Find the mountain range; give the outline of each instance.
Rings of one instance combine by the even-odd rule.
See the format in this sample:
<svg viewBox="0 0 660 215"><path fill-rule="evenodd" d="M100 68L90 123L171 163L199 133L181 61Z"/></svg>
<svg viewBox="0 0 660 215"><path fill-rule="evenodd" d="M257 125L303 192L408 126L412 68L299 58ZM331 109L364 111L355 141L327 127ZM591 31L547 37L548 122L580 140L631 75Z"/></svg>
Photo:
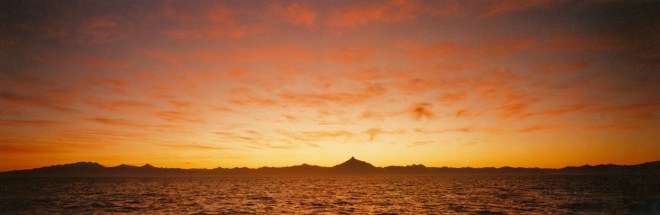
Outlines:
<svg viewBox="0 0 660 215"><path fill-rule="evenodd" d="M236 168L192 169L170 168L161 168L150 165L138 166L122 165L111 167L107 167L94 162L81 162L23 170L16 170L4 172L0 172L0 177L175 177L228 176L276 176L299 175L404 175L469 174L495 175L502 174L571 175L601 174L606 175L612 174L621 175L660 175L660 161L649 162L635 165L619 165L609 164L592 166L588 165L576 167L566 167L558 169L537 168L504 167L496 168L492 167L478 168L470 168L428 167L420 165L376 167L369 163L352 157L348 160L332 167L325 167L305 164L286 167Z"/></svg>

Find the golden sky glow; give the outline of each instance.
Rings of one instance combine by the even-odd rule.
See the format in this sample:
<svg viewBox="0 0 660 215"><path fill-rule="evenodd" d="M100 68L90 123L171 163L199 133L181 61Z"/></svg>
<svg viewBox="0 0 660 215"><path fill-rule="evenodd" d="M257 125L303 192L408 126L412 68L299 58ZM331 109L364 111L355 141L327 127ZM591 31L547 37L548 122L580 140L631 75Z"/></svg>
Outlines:
<svg viewBox="0 0 660 215"><path fill-rule="evenodd" d="M150 163L156 166L189 168L285 166L307 163L325 166L334 165L354 156L377 166L419 164L430 166L525 166L551 167L607 163L632 164L660 159L660 16L658 1L515 1L292 1L2 1L0 9L0 170L22 169L78 161L96 161L105 165Z"/></svg>

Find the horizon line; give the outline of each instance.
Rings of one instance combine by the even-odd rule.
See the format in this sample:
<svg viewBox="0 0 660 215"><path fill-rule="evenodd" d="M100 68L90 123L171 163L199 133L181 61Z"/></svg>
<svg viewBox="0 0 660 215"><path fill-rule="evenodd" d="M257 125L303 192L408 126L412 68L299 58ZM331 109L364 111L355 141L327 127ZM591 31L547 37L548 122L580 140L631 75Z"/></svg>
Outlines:
<svg viewBox="0 0 660 215"><path fill-rule="evenodd" d="M350 159L332 166L326 166L304 163L288 166L278 166L242 167L238 166L232 167L222 167L220 166L212 168L193 168L171 167L165 167L155 166L150 163L146 163L142 165L126 164L124 163L112 166L108 165L104 165L98 162L92 161L80 161L68 163L62 163L23 169L18 169L0 170L0 172L6 172L28 170L50 167L68 165L80 163L92 163L100 165L106 168L110 168L123 166L140 167L150 166L155 168L172 169L192 170L199 169L209 170L216 169L244 169L242 168L250 169L273 168L283 168L307 165L326 168L331 168L353 159L354 157ZM595 166L607 165L626 166L632 166L656 162L660 162L660 160L653 160L644 162L632 164L621 164L609 163L593 164L571 165L565 165L567 166L553 168L549 167L532 167L510 166L507 165L503 166L486 166L482 167L462 166L458 167L454 166L429 166L422 164L391 165L385 166L376 166L372 164L375 168L398 167L403 167L419 165L423 166L426 168L457 168L455 169L468 168L477 169L494 168L498 169L503 168L514 168L537 169L560 169L572 167ZM355 160L371 164L371 163L355 158Z"/></svg>

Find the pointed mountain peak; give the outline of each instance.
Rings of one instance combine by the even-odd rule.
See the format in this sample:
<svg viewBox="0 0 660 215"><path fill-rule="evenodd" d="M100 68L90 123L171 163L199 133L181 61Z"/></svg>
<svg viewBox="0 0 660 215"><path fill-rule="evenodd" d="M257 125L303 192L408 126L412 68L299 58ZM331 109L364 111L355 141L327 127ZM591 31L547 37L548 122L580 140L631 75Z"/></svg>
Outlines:
<svg viewBox="0 0 660 215"><path fill-rule="evenodd" d="M142 168L156 168L150 164L146 163L148 164L143 165Z"/></svg>
<svg viewBox="0 0 660 215"><path fill-rule="evenodd" d="M377 169L376 167L371 164L364 161L359 160L353 157L350 158L350 159L340 164L333 167L331 168L346 172L356 172L354 173L363 172L368 172Z"/></svg>
<svg viewBox="0 0 660 215"><path fill-rule="evenodd" d="M362 163L372 165L364 161L357 159L353 156L352 157L343 163L341 164L354 163Z"/></svg>

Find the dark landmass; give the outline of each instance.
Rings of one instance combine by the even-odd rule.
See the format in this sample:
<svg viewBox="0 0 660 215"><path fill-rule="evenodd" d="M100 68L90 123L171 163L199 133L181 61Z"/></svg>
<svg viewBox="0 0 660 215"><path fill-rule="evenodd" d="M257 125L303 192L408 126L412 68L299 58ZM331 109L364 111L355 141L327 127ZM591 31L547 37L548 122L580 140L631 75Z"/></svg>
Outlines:
<svg viewBox="0 0 660 215"><path fill-rule="evenodd" d="M328 175L431 175L442 174L465 175L499 175L504 174L537 175L660 175L660 161L651 162L635 165L619 165L609 164L592 166L588 165L576 167L566 167L559 169L537 168L504 167L496 168L492 167L478 168L471 168L427 167L419 165L376 167L371 164L353 157L345 162L332 167L324 167L305 164L287 167L263 167L255 169L247 168L186 169L176 168L160 168L149 165L139 166L121 165L113 167L106 167L94 162L81 162L24 170L17 170L5 172L0 172L0 177L188 177L239 176L265 176Z"/></svg>

